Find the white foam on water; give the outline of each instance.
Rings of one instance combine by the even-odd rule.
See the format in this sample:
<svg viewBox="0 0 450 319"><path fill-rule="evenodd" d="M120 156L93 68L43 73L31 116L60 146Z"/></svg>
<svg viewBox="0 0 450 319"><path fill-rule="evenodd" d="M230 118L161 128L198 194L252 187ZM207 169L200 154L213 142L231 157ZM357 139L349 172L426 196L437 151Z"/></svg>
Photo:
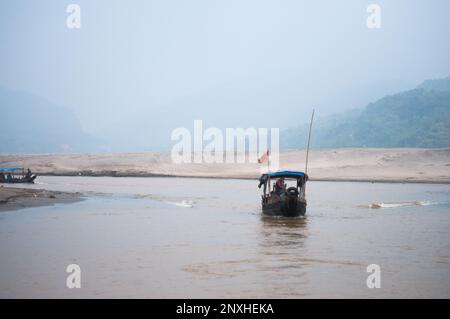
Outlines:
<svg viewBox="0 0 450 319"><path fill-rule="evenodd" d="M191 200L183 200L180 202L167 202L169 203L179 207L190 208L192 208L194 206L194 202Z"/></svg>
<svg viewBox="0 0 450 319"><path fill-rule="evenodd" d="M369 205L369 208L379 209L380 208L395 208L409 206L425 206L442 204L438 202L426 201L411 201L409 202L387 203L382 203L384 202L378 203L373 203Z"/></svg>

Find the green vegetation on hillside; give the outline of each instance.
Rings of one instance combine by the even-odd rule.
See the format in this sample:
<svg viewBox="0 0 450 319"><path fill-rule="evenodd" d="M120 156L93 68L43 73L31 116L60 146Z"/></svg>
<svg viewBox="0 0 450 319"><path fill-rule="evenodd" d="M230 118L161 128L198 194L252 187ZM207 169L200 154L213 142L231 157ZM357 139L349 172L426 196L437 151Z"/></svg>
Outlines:
<svg viewBox="0 0 450 319"><path fill-rule="evenodd" d="M315 124L312 137L312 147L319 148L354 147L428 147L433 148L450 147L450 77L440 80L427 80L415 89L382 98L374 103L370 103L364 109L319 119ZM307 130L307 124L282 132L282 147L289 148L303 148L306 142Z"/></svg>

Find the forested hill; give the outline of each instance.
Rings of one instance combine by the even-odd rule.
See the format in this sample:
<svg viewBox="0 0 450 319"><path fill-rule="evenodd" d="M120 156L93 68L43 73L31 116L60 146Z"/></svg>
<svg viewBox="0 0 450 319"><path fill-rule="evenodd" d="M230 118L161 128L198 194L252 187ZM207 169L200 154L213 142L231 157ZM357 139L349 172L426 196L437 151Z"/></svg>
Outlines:
<svg viewBox="0 0 450 319"><path fill-rule="evenodd" d="M426 80L415 89L384 97L373 103L368 104L365 108L331 116L320 118L315 122L312 137L312 147L319 148L354 147L427 147L431 148L450 147L450 77L442 79L434 80ZM306 143L308 126L306 124L286 130L281 133L281 145L285 148L304 148Z"/></svg>

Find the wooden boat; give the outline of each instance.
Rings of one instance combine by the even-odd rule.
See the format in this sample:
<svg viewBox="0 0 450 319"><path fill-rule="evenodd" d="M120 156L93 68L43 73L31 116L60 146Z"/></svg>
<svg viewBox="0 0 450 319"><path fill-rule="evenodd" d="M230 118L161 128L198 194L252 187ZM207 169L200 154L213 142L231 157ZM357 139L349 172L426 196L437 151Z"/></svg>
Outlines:
<svg viewBox="0 0 450 319"><path fill-rule="evenodd" d="M270 172L270 167L269 150L257 161L260 163L267 161L268 165L268 173L264 174L260 177L259 189L264 184L262 199L262 209L264 214L289 217L305 216L307 203L305 193L305 189L308 178L307 172L308 166L308 160L310 143L312 126L314 115L314 110L313 108L309 130L305 166L305 172L291 171ZM285 183L285 179L296 182L294 185L289 186ZM277 178L277 182L272 186L272 180Z"/></svg>
<svg viewBox="0 0 450 319"><path fill-rule="evenodd" d="M280 171L272 173L263 174L260 179L259 187L263 186L262 205L262 210L264 214L277 216L292 217L303 216L306 212L306 208L307 204L305 196L305 187L308 177L304 172L286 171ZM277 183L271 183L275 178ZM285 183L286 179L291 185Z"/></svg>
<svg viewBox="0 0 450 319"><path fill-rule="evenodd" d="M0 167L0 183L33 183L37 176L36 175L32 175L30 171L29 171L25 174L25 169L21 167Z"/></svg>

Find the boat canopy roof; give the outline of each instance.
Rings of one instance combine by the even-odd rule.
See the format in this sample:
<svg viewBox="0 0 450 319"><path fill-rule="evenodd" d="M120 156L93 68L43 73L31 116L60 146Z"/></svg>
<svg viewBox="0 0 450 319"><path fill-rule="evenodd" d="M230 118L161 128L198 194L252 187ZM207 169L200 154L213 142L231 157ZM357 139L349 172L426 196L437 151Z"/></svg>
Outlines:
<svg viewBox="0 0 450 319"><path fill-rule="evenodd" d="M0 171L10 171L21 170L24 168L20 167L0 167Z"/></svg>
<svg viewBox="0 0 450 319"><path fill-rule="evenodd" d="M291 171L281 171L277 172L269 173L267 175L272 178L295 178L304 177L305 175L305 173L303 172Z"/></svg>

